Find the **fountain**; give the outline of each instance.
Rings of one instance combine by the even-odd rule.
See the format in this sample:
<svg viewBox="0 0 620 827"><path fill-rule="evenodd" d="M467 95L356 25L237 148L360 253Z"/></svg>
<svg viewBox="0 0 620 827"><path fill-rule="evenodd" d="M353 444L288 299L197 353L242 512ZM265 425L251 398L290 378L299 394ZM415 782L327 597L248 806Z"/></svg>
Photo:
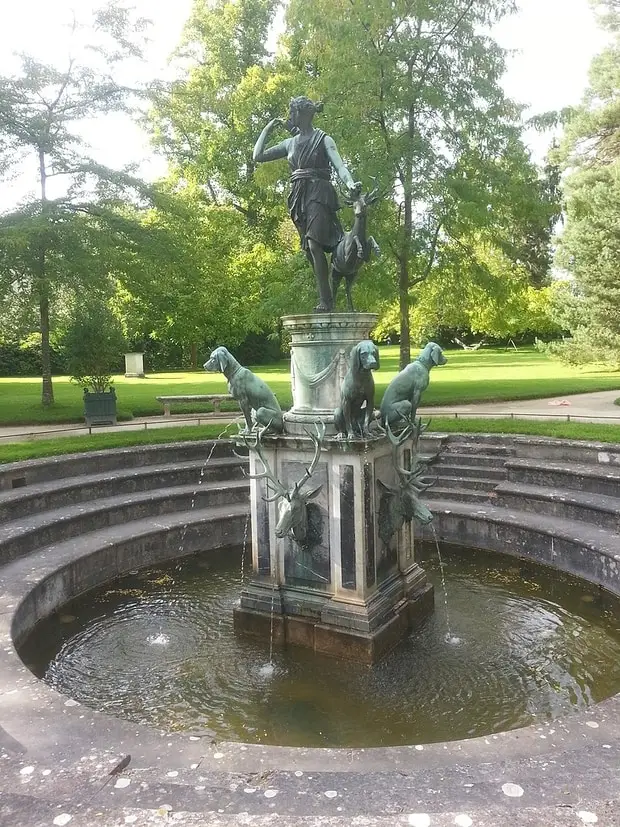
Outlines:
<svg viewBox="0 0 620 827"><path fill-rule="evenodd" d="M236 445L250 450L251 510L247 521L247 489L229 455L207 480L212 452L229 452L229 444L213 443L194 485L195 444L147 447L15 464L0 472L4 515L11 515L3 541L3 591L0 624L4 642L1 669L0 755L7 780L3 809L29 825L35 812L57 825L106 815L117 824L125 807L168 816L175 801L200 820L264 817L266 798L276 820L298 823L300 816L346 820L385 820L385 812L410 823L502 823L518 817L518 799L538 823L596 822L598 806L613 814L617 768L620 656L617 497L619 450L611 445L520 439L442 440L447 453L456 444L468 469L472 454L497 475L495 452L523 485L498 484L478 506L438 492L433 515L419 497L429 484L422 425L417 413L432 367L446 363L440 348L432 342L390 383L375 414L373 371L380 369L378 350L368 338L376 317L369 313L335 313L322 247L310 232L338 232L324 168L312 166L323 151L357 198L355 232L343 233L332 258L332 285L345 278L349 308L352 281L369 251L363 207L368 204L331 145L308 129L306 98L293 107L305 147L258 148L257 161L287 155L295 162L290 209L316 276L320 302L314 313L283 318L291 339L292 410L284 413L268 386L219 347L206 365L224 373L245 417ZM536 490L525 472L567 485L559 491ZM415 523L430 527L414 543ZM251 571L244 554L251 536ZM48 685L33 681L24 664Z"/></svg>
<svg viewBox="0 0 620 827"><path fill-rule="evenodd" d="M267 638L273 633L275 642L300 645L341 658L373 663L398 644L433 607L433 591L413 554L414 519L426 521L432 516L420 503L418 512L403 506L403 491L414 493L411 477L420 481L426 466L414 455L419 433L407 425L396 438L388 424L386 433L374 421L373 409L360 408L367 421L363 433L336 433L339 411L347 407L340 390L351 377L363 372L365 386L372 384L371 368L361 368L359 342L366 343L376 317L371 314L330 313L283 317L283 325L291 334L292 409L284 415L283 433L271 433L266 426L241 435L237 443L250 448L252 548L252 575L243 588L234 618L237 631Z"/></svg>
<svg viewBox="0 0 620 827"><path fill-rule="evenodd" d="M414 522L428 523L433 516L418 500L427 466L415 453L422 428L415 415L432 366L446 363L439 347L430 342L419 357L395 378L385 393L380 423L375 419L373 370L379 367L379 351L368 338L377 318L373 313L334 312L334 293L344 276L351 309L351 284L361 265L378 246L372 237L366 238L366 209L377 197L377 187L365 197L342 162L332 139L312 126L312 117L321 107L304 97L291 101L290 138L266 149L267 138L280 121L271 121L261 134L253 153L257 162L288 156L293 174L289 210L315 274L320 303L312 314L283 316L282 322L291 339L292 409L283 415L273 393L264 382L238 363L224 347L216 348L204 368L224 372L232 395L238 400L247 423L236 442L250 451L252 546L252 576L243 587L234 623L239 632L306 647L325 654L372 663L396 646L433 607L433 590L413 554ZM353 230L343 233L336 214L337 200L328 176L330 163L350 192L350 203L357 205ZM332 293L329 286L326 250L331 250Z"/></svg>

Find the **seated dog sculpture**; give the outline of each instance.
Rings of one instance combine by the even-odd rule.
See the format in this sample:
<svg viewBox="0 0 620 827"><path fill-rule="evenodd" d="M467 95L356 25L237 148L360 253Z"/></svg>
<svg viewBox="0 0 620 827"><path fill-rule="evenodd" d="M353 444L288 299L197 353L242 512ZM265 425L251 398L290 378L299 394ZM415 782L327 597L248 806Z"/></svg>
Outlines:
<svg viewBox="0 0 620 827"><path fill-rule="evenodd" d="M380 412L381 423L384 428L389 424L393 431L398 431L412 423L415 419L422 394L428 386L430 370L435 366L445 365L447 361L440 346L433 342L429 342L417 358L406 367L391 381L386 390L381 403Z"/></svg>
<svg viewBox="0 0 620 827"><path fill-rule="evenodd" d="M211 353L209 359L204 365L205 370L211 372L221 371L228 381L229 392L239 404L246 422L246 432L250 432L255 424L275 433L281 433L284 427L282 411L274 394L265 382L239 363L224 346L220 346Z"/></svg>
<svg viewBox="0 0 620 827"><path fill-rule="evenodd" d="M334 416L334 423L338 433L345 434L348 438L365 437L369 436L369 426L374 414L374 379L371 372L379 367L379 350L371 340L363 340L351 349L349 368L342 384L341 391L341 404L336 410Z"/></svg>

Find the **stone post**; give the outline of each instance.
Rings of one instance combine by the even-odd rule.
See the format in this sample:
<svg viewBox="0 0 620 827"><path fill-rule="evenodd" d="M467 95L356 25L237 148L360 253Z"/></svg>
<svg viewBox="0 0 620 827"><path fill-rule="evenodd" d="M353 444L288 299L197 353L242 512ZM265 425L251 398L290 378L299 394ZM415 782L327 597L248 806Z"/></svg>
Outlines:
<svg viewBox="0 0 620 827"><path fill-rule="evenodd" d="M143 360L144 353L125 353L125 378L145 378Z"/></svg>

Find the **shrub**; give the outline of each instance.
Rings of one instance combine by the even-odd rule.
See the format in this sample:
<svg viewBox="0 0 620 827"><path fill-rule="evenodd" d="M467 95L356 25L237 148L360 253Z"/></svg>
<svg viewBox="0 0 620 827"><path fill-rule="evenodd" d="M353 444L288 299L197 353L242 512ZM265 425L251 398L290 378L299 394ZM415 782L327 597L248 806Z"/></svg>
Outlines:
<svg viewBox="0 0 620 827"><path fill-rule="evenodd" d="M74 317L68 326L64 339L64 348L68 369L72 380L85 390L102 393L111 388L111 377L114 372L121 370L125 345L125 340L120 322L105 304L100 302L93 302L78 309L79 314Z"/></svg>
<svg viewBox="0 0 620 827"><path fill-rule="evenodd" d="M39 376L41 371L41 353L40 336L37 336L36 341L33 337L17 342L0 341L0 377ZM57 348L51 347L51 359L52 373L56 375L67 372L63 355Z"/></svg>

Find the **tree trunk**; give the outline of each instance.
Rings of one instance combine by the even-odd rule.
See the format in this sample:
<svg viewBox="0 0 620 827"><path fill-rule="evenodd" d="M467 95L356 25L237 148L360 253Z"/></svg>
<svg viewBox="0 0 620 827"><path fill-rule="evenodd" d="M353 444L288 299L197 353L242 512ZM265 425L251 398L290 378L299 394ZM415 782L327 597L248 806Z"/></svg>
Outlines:
<svg viewBox="0 0 620 827"><path fill-rule="evenodd" d="M49 303L49 287L46 269L46 250L45 235L39 241L37 276L39 301L41 342L42 405L46 408L54 403L54 396L51 373L50 334ZM45 216L47 209L45 153L43 148L39 148L40 188L40 198L42 215ZM45 234L45 226L43 232Z"/></svg>
<svg viewBox="0 0 620 827"><path fill-rule="evenodd" d="M400 343L399 366L401 370L405 368L411 360L410 320L409 316L410 304L410 297L409 293L410 285L409 261L411 246L412 220L412 198L410 186L406 185L404 189L404 215L403 238L399 259L399 310L400 332ZM409 174L408 181L412 180Z"/></svg>
<svg viewBox="0 0 620 827"><path fill-rule="evenodd" d="M46 292L44 290L39 298L41 344L42 393L42 405L46 407L54 404L54 396L51 373L50 333L49 314L49 300Z"/></svg>
<svg viewBox="0 0 620 827"><path fill-rule="evenodd" d="M399 283L399 300L400 340L399 369L401 370L409 364L411 353L409 306L409 263L407 258L401 258L400 262Z"/></svg>
<svg viewBox="0 0 620 827"><path fill-rule="evenodd" d="M197 370L198 368L197 345L197 343L193 342L190 345L190 361L192 370Z"/></svg>

